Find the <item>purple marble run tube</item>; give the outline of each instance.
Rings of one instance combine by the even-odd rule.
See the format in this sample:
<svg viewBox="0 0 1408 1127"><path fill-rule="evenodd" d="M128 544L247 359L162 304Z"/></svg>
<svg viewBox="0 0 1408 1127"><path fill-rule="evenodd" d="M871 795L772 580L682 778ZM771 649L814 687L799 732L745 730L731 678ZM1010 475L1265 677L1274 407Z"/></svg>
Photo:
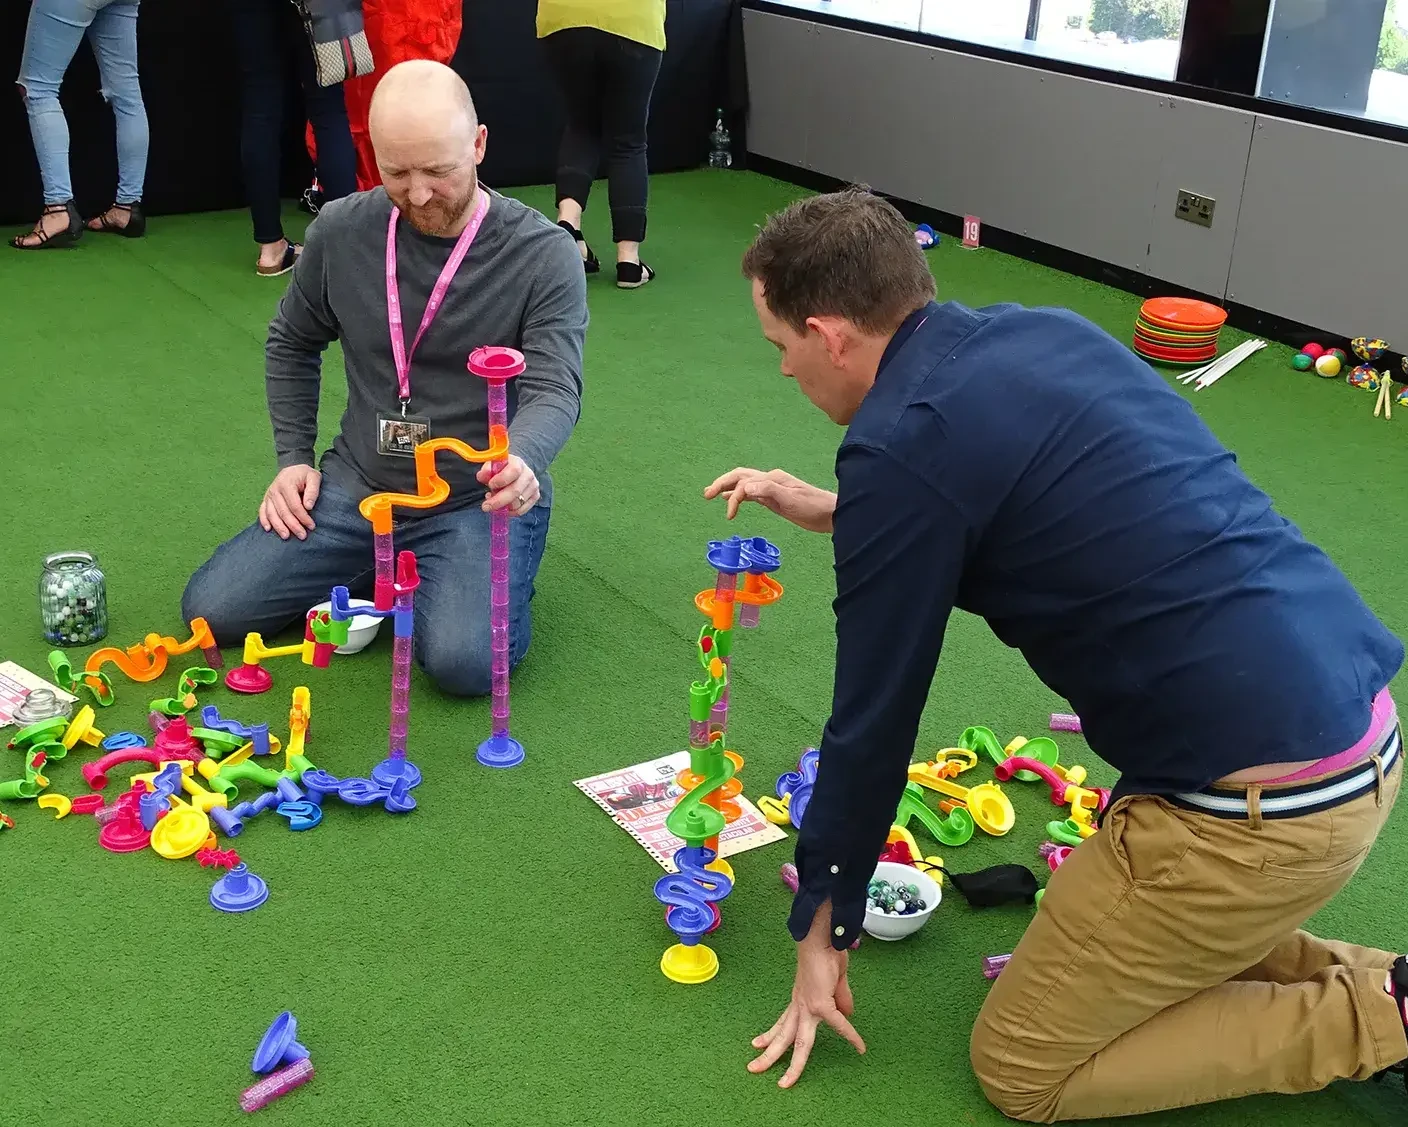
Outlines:
<svg viewBox="0 0 1408 1127"><path fill-rule="evenodd" d="M1012 957L1010 954L984 956L982 963L982 972L984 977L990 980L996 979Z"/></svg>
<svg viewBox="0 0 1408 1127"><path fill-rule="evenodd" d="M515 766L524 760L523 746L510 736L509 669L509 574L510 558L508 509L500 509L491 514L490 562L491 716L491 736L479 746L476 757L482 765L503 768ZM491 443L497 430L507 431L507 380L521 374L526 368L522 354L508 348L480 348L469 357L469 371L486 379L489 423ZM490 464L491 473L497 474L506 466L506 460L496 460Z"/></svg>
<svg viewBox="0 0 1408 1127"><path fill-rule="evenodd" d="M710 745L710 726L708 721L700 721L691 719L689 731L689 747L696 749L707 749Z"/></svg>
<svg viewBox="0 0 1408 1127"><path fill-rule="evenodd" d="M314 1068L309 1058L304 1058L267 1076L241 1093L240 1104L242 1111L249 1113L259 1110L313 1078Z"/></svg>
<svg viewBox="0 0 1408 1127"><path fill-rule="evenodd" d="M1050 719L1049 730L1082 733L1082 725L1078 715L1065 713L1052 713Z"/></svg>
<svg viewBox="0 0 1408 1127"><path fill-rule="evenodd" d="M756 604L745 603L739 609L739 626L748 629L755 628L759 625L761 608Z"/></svg>

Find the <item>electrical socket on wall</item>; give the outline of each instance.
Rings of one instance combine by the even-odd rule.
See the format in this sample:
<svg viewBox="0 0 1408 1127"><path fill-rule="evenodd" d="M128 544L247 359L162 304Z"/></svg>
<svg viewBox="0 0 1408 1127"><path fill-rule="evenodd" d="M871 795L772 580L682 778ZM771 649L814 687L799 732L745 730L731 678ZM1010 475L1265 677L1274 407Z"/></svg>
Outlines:
<svg viewBox="0 0 1408 1127"><path fill-rule="evenodd" d="M1178 218L1206 227L1211 227L1216 203L1214 199L1181 189L1177 194L1176 213Z"/></svg>

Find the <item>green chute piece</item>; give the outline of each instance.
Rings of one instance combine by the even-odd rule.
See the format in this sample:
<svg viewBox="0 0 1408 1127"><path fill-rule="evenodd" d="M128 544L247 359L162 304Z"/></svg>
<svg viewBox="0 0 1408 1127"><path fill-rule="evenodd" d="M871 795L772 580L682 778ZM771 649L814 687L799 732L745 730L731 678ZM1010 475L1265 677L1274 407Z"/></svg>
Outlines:
<svg viewBox="0 0 1408 1127"><path fill-rule="evenodd" d="M108 675L102 671L91 673L75 673L70 658L61 650L53 650L47 657L56 684L70 694L75 695L85 688L92 694L97 704L105 708L114 703L115 697ZM89 677L100 683L100 687L95 687L88 681Z"/></svg>
<svg viewBox="0 0 1408 1127"><path fill-rule="evenodd" d="M967 843L972 838L975 827L971 814L962 807L957 807L946 817L941 817L924 802L923 789L916 783L907 783L901 798L894 821L895 825L905 827L911 819L916 819L935 840L948 847L956 847Z"/></svg>

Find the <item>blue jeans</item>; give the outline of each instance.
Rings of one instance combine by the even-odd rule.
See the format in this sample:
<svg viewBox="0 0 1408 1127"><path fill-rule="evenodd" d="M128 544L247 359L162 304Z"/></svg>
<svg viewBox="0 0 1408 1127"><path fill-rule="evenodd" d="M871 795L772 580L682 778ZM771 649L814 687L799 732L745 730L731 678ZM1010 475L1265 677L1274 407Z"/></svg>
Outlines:
<svg viewBox="0 0 1408 1127"><path fill-rule="evenodd" d="M141 201L148 157L149 131L137 70L137 28L138 0L34 0L29 16L25 44L17 82L24 93L35 151L39 162L46 205L66 203L73 198L69 164L69 128L58 97L62 81L85 32L93 50L102 80L102 93L115 114L118 175L115 203L128 204Z"/></svg>
<svg viewBox="0 0 1408 1127"><path fill-rule="evenodd" d="M261 244L278 243L284 236L281 220L280 186L288 69L292 66L303 92L308 120L312 125L317 148L317 174L327 202L356 192L356 153L347 116L342 84L320 88L311 46L294 7L286 0L228 0L241 88L241 158L245 191L252 218L254 239Z"/></svg>
<svg viewBox="0 0 1408 1127"><path fill-rule="evenodd" d="M357 512L358 500L325 477L312 514L316 525L305 540L283 539L255 523L222 545L189 581L181 602L185 621L204 616L221 646L239 645L249 631L271 636L304 617L308 609L329 598L332 587L345 584L353 597L371 597L374 574L373 536L370 523ZM421 581L415 596L414 643L416 660L441 689L456 696L486 696L491 690L490 592L490 517L477 506L398 521L394 548L415 552ZM530 605L551 511L540 505L510 522L510 661L515 667L528 650L531 632Z"/></svg>

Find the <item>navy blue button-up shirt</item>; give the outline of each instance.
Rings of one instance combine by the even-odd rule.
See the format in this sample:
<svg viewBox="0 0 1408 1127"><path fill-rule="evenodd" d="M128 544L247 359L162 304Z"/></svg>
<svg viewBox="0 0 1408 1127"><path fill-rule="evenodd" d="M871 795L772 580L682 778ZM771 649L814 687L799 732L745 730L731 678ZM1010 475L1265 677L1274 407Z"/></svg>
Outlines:
<svg viewBox="0 0 1408 1127"><path fill-rule="evenodd" d="M837 456L838 501L834 524L837 650L833 708L822 739L819 774L796 848L800 883L788 927L800 941L820 904L831 899L834 947L849 946L863 919L865 889L897 808L952 608L984 617L999 640L1020 650L1038 677L1078 712L1091 749L1121 772L1120 793L1168 793L1198 789L1240 768L1330 755L1357 742L1369 725L1372 699L1398 672L1405 648L1377 619L1334 563L1276 510L1184 399L1124 345L1072 312L1004 306L976 310L932 303L906 320L884 355L877 379L848 428Z"/></svg>

